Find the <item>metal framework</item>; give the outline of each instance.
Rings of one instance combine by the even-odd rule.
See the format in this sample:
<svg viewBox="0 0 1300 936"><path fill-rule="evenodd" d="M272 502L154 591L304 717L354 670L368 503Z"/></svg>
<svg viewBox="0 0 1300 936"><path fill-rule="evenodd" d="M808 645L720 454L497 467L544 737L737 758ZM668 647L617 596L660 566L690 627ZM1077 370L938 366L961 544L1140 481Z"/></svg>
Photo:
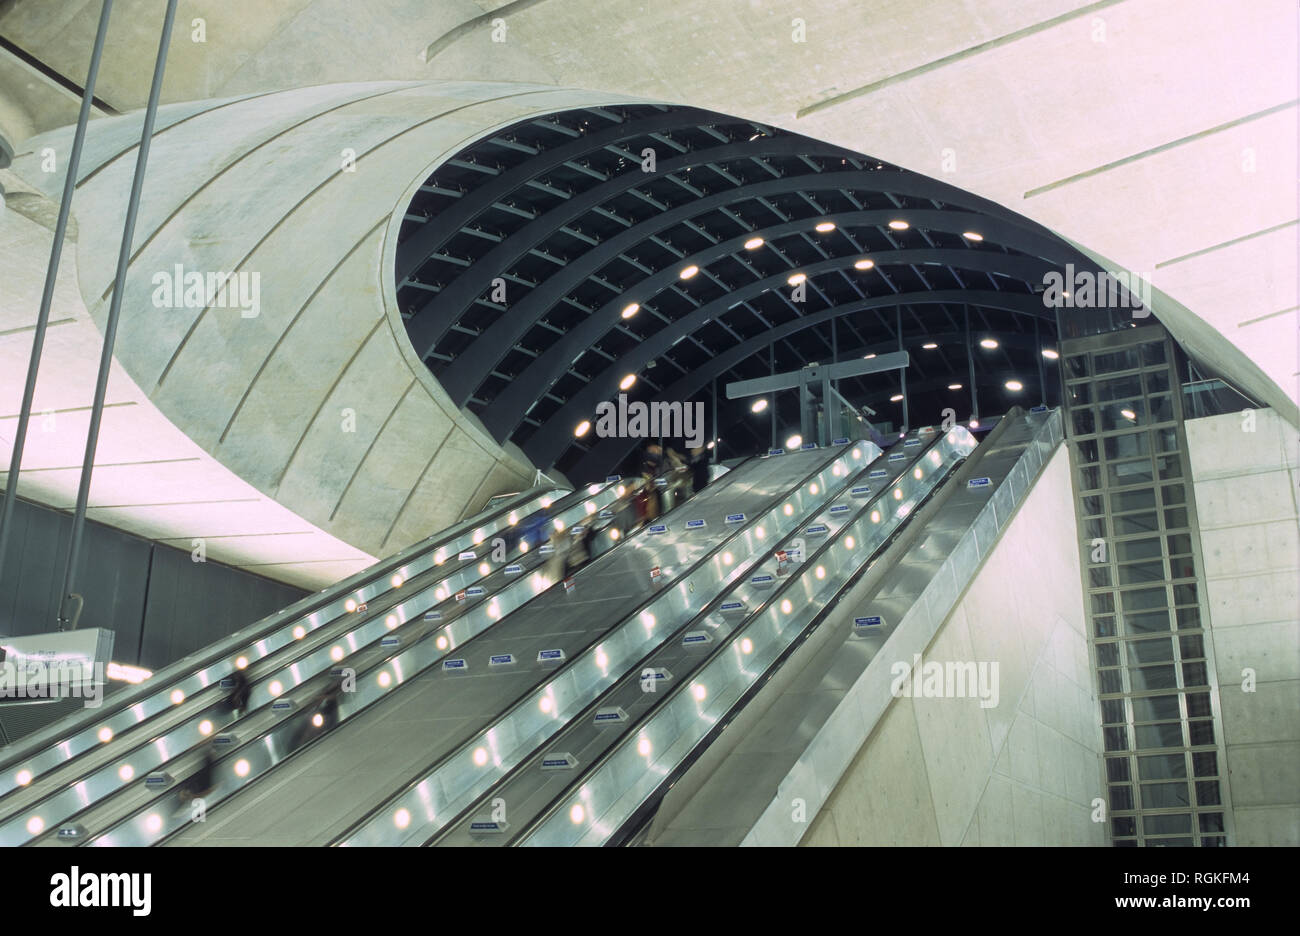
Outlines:
<svg viewBox="0 0 1300 936"><path fill-rule="evenodd" d="M1076 269L1100 272L1087 258L1036 223L953 186L841 148L739 119L688 108L632 105L566 112L523 122L475 143L437 168L407 208L396 255L398 298L413 345L455 403L476 414L496 440L520 445L538 467L601 474L613 469L629 448L574 436L598 403L625 388L633 397L686 399L720 383L886 349L912 351L905 408L925 420L951 402L948 385L957 379L991 411L1025 398L1006 399L1003 374L1043 387L1040 348L1054 344L1056 321L1040 297L1044 275L1072 263ZM717 400L717 423L734 427L726 449L735 454L764 447L784 411L755 422L737 401ZM843 380L837 391L896 420L897 375L867 375ZM971 340L995 338L997 346L977 353L967 348L967 321ZM940 334L946 338L934 353L919 349Z"/></svg>

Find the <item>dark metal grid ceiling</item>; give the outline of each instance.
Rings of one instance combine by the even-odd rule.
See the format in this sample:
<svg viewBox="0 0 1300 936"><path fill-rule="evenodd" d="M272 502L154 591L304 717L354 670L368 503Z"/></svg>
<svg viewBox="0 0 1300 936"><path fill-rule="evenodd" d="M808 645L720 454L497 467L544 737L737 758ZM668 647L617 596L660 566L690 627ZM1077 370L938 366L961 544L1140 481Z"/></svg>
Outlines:
<svg viewBox="0 0 1300 936"><path fill-rule="evenodd" d="M1043 275L1068 263L1095 272L1096 266L1043 227L984 199L858 153L747 121L689 108L630 106L572 111L523 122L474 144L439 167L414 196L401 227L396 265L398 301L413 345L455 402L475 413L498 441L514 441L542 469L554 465L583 481L617 469L634 442L574 437L574 428L619 391L619 380L635 373L630 399L709 400L716 378L722 456L752 453L769 444L770 415L751 415L748 400L727 401L724 384L802 366L897 350L900 339L913 358L907 376L911 424L938 422L946 406L969 418L969 357L973 357L981 412L999 413L1015 403L1039 402L1039 346L1053 346L1057 322L1041 298ZM877 421L902 423L897 372L843 380L840 393L877 411ZM799 424L793 393L776 398L780 430ZM806 301L793 302L788 277L798 271L807 274ZM966 351L966 316L972 340L995 337L997 349ZM655 151L655 172L641 169L645 149ZM1012 395L1003 384L1015 377L1026 390ZM678 275L689 264L700 268L688 281ZM622 318L629 303L640 304L635 316ZM819 233L814 226L828 220L836 228ZM503 282L506 301L493 301Z"/></svg>

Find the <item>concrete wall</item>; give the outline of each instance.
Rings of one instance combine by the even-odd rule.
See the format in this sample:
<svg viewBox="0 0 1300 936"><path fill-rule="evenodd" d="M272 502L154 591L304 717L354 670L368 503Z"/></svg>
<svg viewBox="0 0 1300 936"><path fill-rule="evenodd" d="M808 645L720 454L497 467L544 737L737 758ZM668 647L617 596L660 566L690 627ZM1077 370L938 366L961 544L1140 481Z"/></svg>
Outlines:
<svg viewBox="0 0 1300 936"><path fill-rule="evenodd" d="M1300 845L1300 534L1297 496L1300 474L1296 435L1272 410L1254 411L1254 432L1245 414L1229 414L1187 421L1186 425L1221 706L1219 728L1224 742L1237 845ZM1253 670L1254 691L1245 691Z"/></svg>
<svg viewBox="0 0 1300 936"><path fill-rule="evenodd" d="M1099 717L1089 666L1068 452L1062 445L924 654L928 661L996 661L999 665L999 704L984 709L975 698L895 698L804 835L803 845L1105 845L1105 826L1091 821L1091 799L1103 795Z"/></svg>

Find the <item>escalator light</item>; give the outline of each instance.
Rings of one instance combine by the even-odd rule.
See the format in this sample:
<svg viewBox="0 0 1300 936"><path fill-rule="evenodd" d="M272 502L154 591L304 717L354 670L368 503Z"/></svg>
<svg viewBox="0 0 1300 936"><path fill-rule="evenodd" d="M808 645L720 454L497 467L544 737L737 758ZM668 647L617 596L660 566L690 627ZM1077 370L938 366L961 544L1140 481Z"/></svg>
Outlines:
<svg viewBox="0 0 1300 936"><path fill-rule="evenodd" d="M577 824L581 824L585 818L585 811L582 803L575 803L571 808L569 812L569 817L572 823Z"/></svg>
<svg viewBox="0 0 1300 936"><path fill-rule="evenodd" d="M277 680L271 682L268 688L270 694L274 697L278 697L283 691L283 685Z"/></svg>
<svg viewBox="0 0 1300 936"><path fill-rule="evenodd" d="M198 726L199 733L205 737L211 734L213 730L213 723L209 720L204 719Z"/></svg>
<svg viewBox="0 0 1300 936"><path fill-rule="evenodd" d="M33 816L27 821L26 828L30 835L38 835L44 828L44 822L42 818L38 816Z"/></svg>
<svg viewBox="0 0 1300 936"><path fill-rule="evenodd" d="M435 642L438 650L443 650L447 649L448 641L445 635L440 635Z"/></svg>
<svg viewBox="0 0 1300 936"><path fill-rule="evenodd" d="M15 778L16 785L25 786L32 782L33 776L30 770L25 769L18 772Z"/></svg>
<svg viewBox="0 0 1300 936"><path fill-rule="evenodd" d="M145 825L146 829L149 834L156 834L162 829L162 818L158 813L153 813L148 816L145 821Z"/></svg>
<svg viewBox="0 0 1300 936"><path fill-rule="evenodd" d="M442 565L446 560L446 555L440 552L436 555L434 559L435 565Z"/></svg>
<svg viewBox="0 0 1300 936"><path fill-rule="evenodd" d="M595 513L597 509L596 505L593 502L589 501L584 504L585 512L589 515Z"/></svg>
<svg viewBox="0 0 1300 936"><path fill-rule="evenodd" d="M355 612L357 607L357 603L352 599L347 599L345 602L345 610L349 613Z"/></svg>
<svg viewBox="0 0 1300 936"><path fill-rule="evenodd" d="M527 541L520 541L519 548L521 553L527 553L529 548Z"/></svg>
<svg viewBox="0 0 1300 936"><path fill-rule="evenodd" d="M742 652L747 655L751 653L753 649L752 641L748 638L743 638L740 642L740 648Z"/></svg>
<svg viewBox="0 0 1300 936"><path fill-rule="evenodd" d="M510 526L516 525L518 521L518 517L515 513L511 513L508 518L508 522Z"/></svg>
<svg viewBox="0 0 1300 936"><path fill-rule="evenodd" d="M626 492L626 487L620 484L616 489L616 494L620 497L624 496Z"/></svg>
<svg viewBox="0 0 1300 936"><path fill-rule="evenodd" d="M400 574L394 574L390 580L392 587L397 588L401 587L405 581Z"/></svg>
<svg viewBox="0 0 1300 936"><path fill-rule="evenodd" d="M565 529L565 525L563 520L557 517L553 522L554 527L557 532L561 532Z"/></svg>
<svg viewBox="0 0 1300 936"><path fill-rule="evenodd" d="M789 599L783 599L780 606L783 613L788 614L792 612L792 604Z"/></svg>
<svg viewBox="0 0 1300 936"><path fill-rule="evenodd" d="M913 472L913 476L918 480L922 479L923 473L921 467L916 467Z"/></svg>
<svg viewBox="0 0 1300 936"><path fill-rule="evenodd" d="M903 496L903 493L900 488L895 488L893 492L893 496L895 500L901 500Z"/></svg>
<svg viewBox="0 0 1300 936"><path fill-rule="evenodd" d="M853 451L853 459L860 459L861 455L861 451L855 448Z"/></svg>
<svg viewBox="0 0 1300 936"><path fill-rule="evenodd" d="M479 747L474 750L472 758L475 765L481 767L487 764L488 757L488 753L485 748Z"/></svg>
<svg viewBox="0 0 1300 936"><path fill-rule="evenodd" d="M408 827L410 822L411 817L409 811L405 807L397 810L394 816L394 824L399 829L404 829Z"/></svg>
<svg viewBox="0 0 1300 936"><path fill-rule="evenodd" d="M486 562L484 562L479 565L478 570L480 576L485 576L489 574L490 570L490 565Z"/></svg>
<svg viewBox="0 0 1300 936"><path fill-rule="evenodd" d="M119 776L122 781L130 781L134 775L134 771L130 764L123 764L118 772Z"/></svg>
<svg viewBox="0 0 1300 936"><path fill-rule="evenodd" d="M723 564L729 566L735 560L730 552L725 552L722 557Z"/></svg>
<svg viewBox="0 0 1300 936"><path fill-rule="evenodd" d="M554 704L552 698L549 696L542 696L539 700L539 709L544 713L549 713L552 711Z"/></svg>
<svg viewBox="0 0 1300 936"><path fill-rule="evenodd" d="M640 755L647 758L652 752L653 748L649 738L642 736L638 742L637 750Z"/></svg>
<svg viewBox="0 0 1300 936"><path fill-rule="evenodd" d="M382 671L379 675L377 681L380 687L385 689L389 687L392 681L392 675L387 671Z"/></svg>
<svg viewBox="0 0 1300 936"><path fill-rule="evenodd" d="M707 695L707 691L705 686L701 684L695 684L692 688L692 694L697 701L703 701Z"/></svg>
<svg viewBox="0 0 1300 936"><path fill-rule="evenodd" d="M871 514L871 519L873 523L880 523L880 514L878 510L873 510Z"/></svg>
<svg viewBox="0 0 1300 936"><path fill-rule="evenodd" d="M248 661L246 657L240 656L235 662L235 667L242 670L247 667Z"/></svg>
<svg viewBox="0 0 1300 936"><path fill-rule="evenodd" d="M816 483L810 484L809 490L810 494L815 495L818 493L819 489Z"/></svg>
<svg viewBox="0 0 1300 936"><path fill-rule="evenodd" d="M391 630L396 628L400 624L396 615L389 615L386 619L385 623L387 629Z"/></svg>
<svg viewBox="0 0 1300 936"><path fill-rule="evenodd" d="M541 499L541 505L543 508L547 508L551 505L551 500L548 496Z"/></svg>
<svg viewBox="0 0 1300 936"><path fill-rule="evenodd" d="M474 533L473 538L472 538L474 545L480 544L483 540L485 536L484 532L481 528Z"/></svg>
<svg viewBox="0 0 1300 936"><path fill-rule="evenodd" d="M175 705L181 704L185 698L183 691L179 689L174 689L170 695L170 701Z"/></svg>
<svg viewBox="0 0 1300 936"><path fill-rule="evenodd" d="M112 730L109 727L105 726L100 728L97 734L98 740L103 743L107 743L112 740L113 734Z"/></svg>
<svg viewBox="0 0 1300 936"><path fill-rule="evenodd" d="M851 550L855 548L855 540L853 536L848 536L845 541L845 547Z"/></svg>
<svg viewBox="0 0 1300 936"><path fill-rule="evenodd" d="M783 506L783 512L786 516L790 516L793 512L793 508L791 504L788 503Z"/></svg>
<svg viewBox="0 0 1300 936"><path fill-rule="evenodd" d="M247 776L250 771L250 765L248 760L244 759L240 759L234 766L234 771L237 776L242 778Z"/></svg>
<svg viewBox="0 0 1300 936"><path fill-rule="evenodd" d="M294 638L299 640L304 637L306 632L303 626L300 625L295 627L292 633Z"/></svg>
<svg viewBox="0 0 1300 936"><path fill-rule="evenodd" d="M609 539L616 541L619 539L619 531L616 527L609 530Z"/></svg>
<svg viewBox="0 0 1300 936"><path fill-rule="evenodd" d="M344 656L344 649L340 646L335 646L331 648L330 653L331 658L334 662L338 662L342 660Z"/></svg>
<svg viewBox="0 0 1300 936"><path fill-rule="evenodd" d="M447 596L447 592L445 588L440 587L435 590L435 597L439 600L445 600Z"/></svg>
<svg viewBox="0 0 1300 936"><path fill-rule="evenodd" d="M765 531L764 527L760 526L755 529L756 538L761 539L765 538Z"/></svg>
<svg viewBox="0 0 1300 936"><path fill-rule="evenodd" d="M314 727L319 728L323 726L324 721L323 717L320 713L316 713L312 719L312 723Z"/></svg>
<svg viewBox="0 0 1300 936"><path fill-rule="evenodd" d="M825 575L825 570L823 566L818 566L815 571L816 578L820 580L824 579Z"/></svg>

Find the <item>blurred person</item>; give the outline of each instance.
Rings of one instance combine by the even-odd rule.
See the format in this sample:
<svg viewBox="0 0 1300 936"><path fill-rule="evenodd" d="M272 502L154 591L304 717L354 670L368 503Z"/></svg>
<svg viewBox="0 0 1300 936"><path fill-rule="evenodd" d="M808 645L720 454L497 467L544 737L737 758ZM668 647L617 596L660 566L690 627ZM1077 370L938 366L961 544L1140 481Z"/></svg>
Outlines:
<svg viewBox="0 0 1300 936"><path fill-rule="evenodd" d="M708 448L701 446L690 451L690 463L692 494L699 493L709 482L709 475L710 465Z"/></svg>
<svg viewBox="0 0 1300 936"><path fill-rule="evenodd" d="M247 708L251 692L251 683L246 673L241 669L235 669L230 677L233 683L226 697L226 701L232 713L237 716L241 715Z"/></svg>

